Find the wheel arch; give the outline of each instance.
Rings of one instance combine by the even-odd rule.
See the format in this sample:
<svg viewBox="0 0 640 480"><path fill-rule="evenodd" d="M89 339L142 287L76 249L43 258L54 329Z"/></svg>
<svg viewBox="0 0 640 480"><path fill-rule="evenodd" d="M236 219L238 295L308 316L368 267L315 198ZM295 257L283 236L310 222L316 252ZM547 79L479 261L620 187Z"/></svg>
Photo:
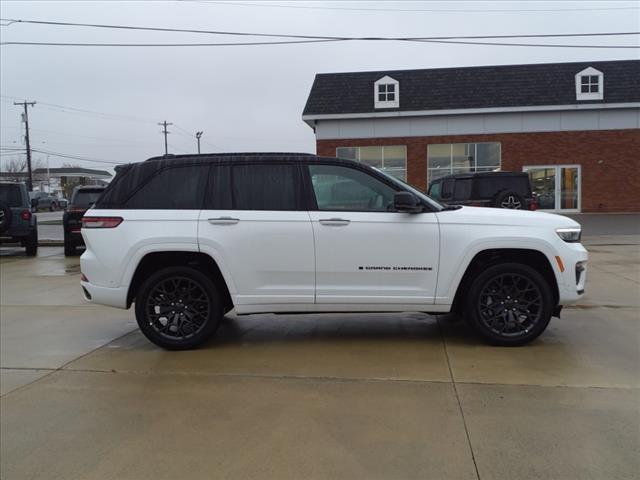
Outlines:
<svg viewBox="0 0 640 480"><path fill-rule="evenodd" d="M150 274L163 268L175 266L188 266L194 268L211 277L214 282L220 289L220 294L222 298L225 313L233 308L233 301L226 281L217 263L211 256L201 252L185 251L158 251L148 253L142 257L138 264L128 288L126 308L130 307L140 287L144 281Z"/></svg>
<svg viewBox="0 0 640 480"><path fill-rule="evenodd" d="M477 253L468 265L456 290L452 304L451 311L461 311L464 300L465 294L469 289L471 283L478 273L490 266L502 263L520 263L532 267L542 275L551 287L553 297L554 305L557 305L559 301L559 285L553 268L547 256L542 251L528 248L492 248L483 250Z"/></svg>

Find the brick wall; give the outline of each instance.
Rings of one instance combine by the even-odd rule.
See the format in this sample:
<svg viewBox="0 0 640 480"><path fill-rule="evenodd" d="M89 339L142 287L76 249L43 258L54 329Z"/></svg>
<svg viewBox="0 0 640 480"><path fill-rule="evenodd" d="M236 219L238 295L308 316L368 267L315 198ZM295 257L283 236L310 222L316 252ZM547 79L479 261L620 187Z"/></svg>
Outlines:
<svg viewBox="0 0 640 480"><path fill-rule="evenodd" d="M622 130L524 133L476 135L458 135L423 137L403 137L364 139L317 140L317 155L335 156L337 146L360 146L407 145L407 181L423 191L427 186L427 148L428 144L491 142L500 142L502 146L502 170L521 171L524 165L581 164L582 212L640 212L640 129Z"/></svg>

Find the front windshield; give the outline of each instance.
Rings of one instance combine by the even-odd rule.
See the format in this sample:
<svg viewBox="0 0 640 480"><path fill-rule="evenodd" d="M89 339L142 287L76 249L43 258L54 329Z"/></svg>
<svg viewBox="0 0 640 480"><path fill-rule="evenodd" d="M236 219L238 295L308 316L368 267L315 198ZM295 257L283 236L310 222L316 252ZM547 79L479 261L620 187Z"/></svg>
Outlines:
<svg viewBox="0 0 640 480"><path fill-rule="evenodd" d="M404 190L407 190L426 202L438 211L443 209L444 205L440 203L428 196L422 192L416 189L407 183L377 168L373 167L372 168L383 175L390 180L395 184L399 186Z"/></svg>

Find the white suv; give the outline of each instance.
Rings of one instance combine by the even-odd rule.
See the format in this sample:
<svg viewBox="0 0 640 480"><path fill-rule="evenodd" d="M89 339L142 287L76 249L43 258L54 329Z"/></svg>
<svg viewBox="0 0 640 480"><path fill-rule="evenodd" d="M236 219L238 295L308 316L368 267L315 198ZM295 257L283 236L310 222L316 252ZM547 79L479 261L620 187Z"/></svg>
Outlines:
<svg viewBox="0 0 640 480"><path fill-rule="evenodd" d="M168 349L192 348L206 341L215 331L225 313L233 309L237 314L311 312L461 312L483 338L496 345L522 345L539 336L564 304L575 302L584 292L587 252L580 242L581 226L567 217L537 212L441 205L410 186L382 172L357 162L299 154L225 154L163 157L118 167L115 179L83 219L82 232L87 248L81 259L81 283L87 299L100 304L128 309L133 301L140 330L154 343Z"/></svg>

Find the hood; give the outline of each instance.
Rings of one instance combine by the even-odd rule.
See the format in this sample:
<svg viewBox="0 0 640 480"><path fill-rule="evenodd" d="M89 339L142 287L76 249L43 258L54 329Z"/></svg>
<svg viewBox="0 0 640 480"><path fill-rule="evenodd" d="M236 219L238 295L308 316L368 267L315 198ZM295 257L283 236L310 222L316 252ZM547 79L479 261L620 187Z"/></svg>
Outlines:
<svg viewBox="0 0 640 480"><path fill-rule="evenodd" d="M457 224L461 223L468 224L505 226L503 225L529 227L547 226L552 228L573 227L578 227L581 225L571 218L561 215L536 211L462 206L464 207L456 210L446 210L437 213L438 221L442 224Z"/></svg>

